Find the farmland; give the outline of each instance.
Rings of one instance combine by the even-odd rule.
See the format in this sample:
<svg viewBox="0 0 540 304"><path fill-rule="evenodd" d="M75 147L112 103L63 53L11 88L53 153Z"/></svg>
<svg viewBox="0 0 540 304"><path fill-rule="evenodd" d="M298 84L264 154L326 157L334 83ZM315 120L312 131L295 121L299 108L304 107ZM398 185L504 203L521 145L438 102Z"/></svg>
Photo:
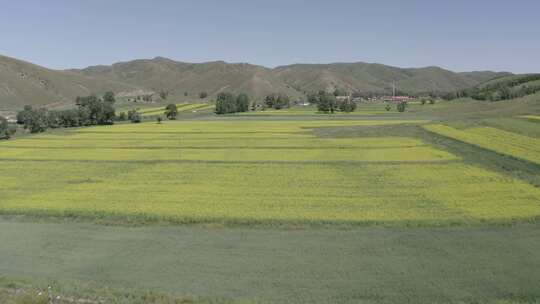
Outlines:
<svg viewBox="0 0 540 304"><path fill-rule="evenodd" d="M525 182L461 162L458 156L434 147L418 138L400 137L354 138L317 138L310 129L324 127L354 127L421 123L421 121L372 121L269 121L263 122L235 121L150 123L81 129L61 136L46 135L2 143L0 154L4 169L14 173L9 176L1 176L3 202L0 210L4 213L41 213L55 215L107 216L157 218L175 222L276 223L327 223L359 224L376 222L389 223L435 223L527 220L540 216L540 190ZM484 188L498 189L485 194ZM21 179L29 186L21 187Z"/></svg>
<svg viewBox="0 0 540 304"><path fill-rule="evenodd" d="M462 130L455 129L444 125L430 125L425 127L428 130L446 136L471 144L495 151L499 153L504 154L540 164L540 139L525 136L489 127L479 127Z"/></svg>
<svg viewBox="0 0 540 304"><path fill-rule="evenodd" d="M373 102L371 103L363 103L359 104L354 112L347 113L345 112L336 112L332 114L332 116L345 117L366 116L385 117L397 116L401 114L396 109L396 105L391 103ZM256 111L240 113L236 114L236 116L285 116L323 116L327 115L318 111L316 106L310 105L308 106L294 106L287 108L277 110L275 109L268 109ZM433 110L444 108L448 105L441 103L430 105L426 105L422 106L419 101L412 101L408 103L408 112L413 113L417 112L426 108ZM390 105L390 109L386 109L386 105Z"/></svg>
<svg viewBox="0 0 540 304"><path fill-rule="evenodd" d="M58 293L121 303L146 302L150 296L157 303L174 303L168 297L196 303L223 302L329 303L400 303L405 295L409 302L473 302L534 303L540 296L536 283L539 279L536 254L540 211L539 167L535 157L538 147L537 121L520 115L445 122L436 122L429 117L437 109L453 109L454 105L442 104L432 108L410 107L407 114L376 114L377 109L367 107L359 114L326 116L293 108L282 112L187 119L62 130L0 142L0 214L0 274L10 287L20 277L36 287L52 283ZM13 289L3 287L0 278L0 295ZM19 238L10 238L16 230Z"/></svg>
<svg viewBox="0 0 540 304"><path fill-rule="evenodd" d="M186 113L192 112L203 111L211 111L216 107L212 104L208 103L181 103L176 105L179 113L187 112ZM149 107L139 110L142 116L159 116L165 114L165 107L163 106L161 107Z"/></svg>
<svg viewBox="0 0 540 304"><path fill-rule="evenodd" d="M26 0L2 2L0 61L0 304L540 304L540 62L538 58L540 26L540 1L407 1L47 1Z"/></svg>

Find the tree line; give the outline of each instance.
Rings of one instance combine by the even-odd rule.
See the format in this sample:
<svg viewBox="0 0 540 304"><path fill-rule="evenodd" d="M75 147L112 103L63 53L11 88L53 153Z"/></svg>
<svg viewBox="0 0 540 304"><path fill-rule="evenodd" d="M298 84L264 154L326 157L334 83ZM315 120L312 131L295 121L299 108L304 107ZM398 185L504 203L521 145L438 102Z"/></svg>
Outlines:
<svg viewBox="0 0 540 304"><path fill-rule="evenodd" d="M245 94L234 95L234 94L227 92L222 92L217 95L216 102L216 107L215 114L226 114L242 112L248 112L250 103L249 97Z"/></svg>
<svg viewBox="0 0 540 304"><path fill-rule="evenodd" d="M337 99L335 92L331 93L324 91L320 91L315 94L309 94L307 98L308 102L316 105L319 112L332 114L337 111L345 112L347 113L355 111L357 106L356 103L349 98L340 100Z"/></svg>
<svg viewBox="0 0 540 304"><path fill-rule="evenodd" d="M116 118L114 104L116 100L113 92L106 92L100 99L95 95L76 98L76 108L64 110L48 110L44 108L34 109L31 105L26 105L22 111L18 112L17 117L17 124L21 125L32 133L38 133L43 132L48 129L86 126L99 125L109 125L113 124Z"/></svg>
<svg viewBox="0 0 540 304"><path fill-rule="evenodd" d="M278 93L274 93L265 97L264 102L264 103L266 107L278 110L290 107L290 97L285 94Z"/></svg>

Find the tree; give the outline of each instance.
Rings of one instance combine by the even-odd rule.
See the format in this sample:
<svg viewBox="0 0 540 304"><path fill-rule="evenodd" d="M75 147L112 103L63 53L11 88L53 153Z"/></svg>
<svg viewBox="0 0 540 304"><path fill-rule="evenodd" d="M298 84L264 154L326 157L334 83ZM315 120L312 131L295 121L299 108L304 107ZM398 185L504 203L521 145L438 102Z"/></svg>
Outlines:
<svg viewBox="0 0 540 304"><path fill-rule="evenodd" d="M319 92L317 104L318 111L325 113L329 113L333 114L337 107L337 101L336 97L332 94L324 92Z"/></svg>
<svg viewBox="0 0 540 304"><path fill-rule="evenodd" d="M184 92L184 96L188 97L186 96L188 96L188 92L186 91Z"/></svg>
<svg viewBox="0 0 540 304"><path fill-rule="evenodd" d="M76 109L71 109L69 110L60 111L59 113L59 117L60 123L64 128L81 126L82 124L81 120L80 111Z"/></svg>
<svg viewBox="0 0 540 304"><path fill-rule="evenodd" d="M0 117L0 139L8 139L10 138L12 134L12 129L11 131L7 120L7 119L1 116Z"/></svg>
<svg viewBox="0 0 540 304"><path fill-rule="evenodd" d="M157 123L160 124L162 123L162 117L160 116L159 115L156 119Z"/></svg>
<svg viewBox="0 0 540 304"><path fill-rule="evenodd" d="M318 95L314 93L309 93L307 96L307 102L311 104L317 104L318 102Z"/></svg>
<svg viewBox="0 0 540 304"><path fill-rule="evenodd" d="M28 105L25 105L22 111L18 112L17 115L17 124L25 125L25 128L27 128L27 125L31 117L33 109L32 106Z"/></svg>
<svg viewBox="0 0 540 304"><path fill-rule="evenodd" d="M103 96L103 98L102 98L104 102L115 103L115 94L111 91L107 91Z"/></svg>
<svg viewBox="0 0 540 304"><path fill-rule="evenodd" d="M76 98L76 103L80 111L82 121L83 125L101 125L114 124L115 112L114 104L115 100L113 92L107 92L102 99L98 99L95 95L80 97L80 96Z"/></svg>
<svg viewBox="0 0 540 304"><path fill-rule="evenodd" d="M118 115L117 120L120 121L125 121L127 117L126 118L126 113L124 112L122 112Z"/></svg>
<svg viewBox="0 0 540 304"><path fill-rule="evenodd" d="M425 98L421 98L420 101L421 105L425 105L426 103L426 99Z"/></svg>
<svg viewBox="0 0 540 304"><path fill-rule="evenodd" d="M128 111L128 119L133 123L140 123L141 121L141 116L138 112L137 109L133 109L133 110Z"/></svg>
<svg viewBox="0 0 540 304"><path fill-rule="evenodd" d="M48 111L47 114L47 124L49 128L58 128L62 126L61 119L58 111Z"/></svg>
<svg viewBox="0 0 540 304"><path fill-rule="evenodd" d="M203 91L199 93L199 98L202 99L206 98L208 96L207 92Z"/></svg>
<svg viewBox="0 0 540 304"><path fill-rule="evenodd" d="M237 112L236 104L236 100L235 96L231 93L226 92L222 92L217 95L216 104L216 114L224 114L233 113Z"/></svg>
<svg viewBox="0 0 540 304"><path fill-rule="evenodd" d="M236 99L236 112L245 112L249 111L249 103L250 105L249 97L245 94L239 94Z"/></svg>
<svg viewBox="0 0 540 304"><path fill-rule="evenodd" d="M404 112L406 108L407 104L407 102L399 102L399 104L398 102L396 106L398 111L399 112Z"/></svg>
<svg viewBox="0 0 540 304"><path fill-rule="evenodd" d="M46 109L34 109L30 106L25 106L23 110L17 113L17 123L24 125L24 128L30 130L31 133L37 133L45 131L49 127L48 120L48 114Z"/></svg>
<svg viewBox="0 0 540 304"><path fill-rule="evenodd" d="M245 94L240 94L237 96L231 93L227 92L222 92L217 95L216 103L216 107L215 114L226 114L240 112L244 112L249 111L250 103L249 97Z"/></svg>
<svg viewBox="0 0 540 304"><path fill-rule="evenodd" d="M165 113L166 117L170 120L176 120L177 114L178 114L178 110L176 104L171 104L168 104L165 109Z"/></svg>
<svg viewBox="0 0 540 304"><path fill-rule="evenodd" d="M385 106L385 110L388 111L392 110L391 109L391 105L390 104L386 104Z"/></svg>
<svg viewBox="0 0 540 304"><path fill-rule="evenodd" d="M29 124L24 126L32 133L40 133L46 131L48 127L47 110L45 109L39 109L31 111L31 119L27 122Z"/></svg>
<svg viewBox="0 0 540 304"><path fill-rule="evenodd" d="M338 96L347 96L348 94L345 90L338 88L336 88L333 93L333 95L337 97Z"/></svg>
<svg viewBox="0 0 540 304"><path fill-rule="evenodd" d="M350 112L354 112L356 110L357 104L354 102L348 99L347 100L343 100L338 103L338 107L340 110L340 111L348 113Z"/></svg>
<svg viewBox="0 0 540 304"><path fill-rule="evenodd" d="M265 97L265 103L269 108L273 108L277 110L291 106L290 105L290 99L287 95L274 93L269 95Z"/></svg>

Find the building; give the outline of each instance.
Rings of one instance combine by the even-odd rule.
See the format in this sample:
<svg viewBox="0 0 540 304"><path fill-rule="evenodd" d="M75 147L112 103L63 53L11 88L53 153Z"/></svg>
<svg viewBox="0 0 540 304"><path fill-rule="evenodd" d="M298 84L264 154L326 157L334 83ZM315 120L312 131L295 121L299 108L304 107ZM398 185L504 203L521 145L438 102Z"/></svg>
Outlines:
<svg viewBox="0 0 540 304"><path fill-rule="evenodd" d="M397 102L405 102L410 100L413 99L412 97L408 96L393 96L392 99L392 101Z"/></svg>

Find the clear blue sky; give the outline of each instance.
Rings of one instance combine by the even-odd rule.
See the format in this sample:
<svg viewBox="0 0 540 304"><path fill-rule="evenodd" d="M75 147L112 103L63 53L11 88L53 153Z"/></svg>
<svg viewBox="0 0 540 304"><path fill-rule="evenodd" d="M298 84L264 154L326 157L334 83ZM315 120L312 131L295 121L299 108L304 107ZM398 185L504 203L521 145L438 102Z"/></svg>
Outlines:
<svg viewBox="0 0 540 304"><path fill-rule="evenodd" d="M196 62L218 60L233 62L247 62L271 67L293 63L364 62L375 62L404 67L437 65L456 71L479 70L505 70L513 72L540 72L540 1L536 0L401 0L354 1L348 0L319 1L315 0L228 0L167 1L117 0L50 0L46 1L0 0L0 54L18 58L52 68L77 68L139 58L168 57L179 61Z"/></svg>

